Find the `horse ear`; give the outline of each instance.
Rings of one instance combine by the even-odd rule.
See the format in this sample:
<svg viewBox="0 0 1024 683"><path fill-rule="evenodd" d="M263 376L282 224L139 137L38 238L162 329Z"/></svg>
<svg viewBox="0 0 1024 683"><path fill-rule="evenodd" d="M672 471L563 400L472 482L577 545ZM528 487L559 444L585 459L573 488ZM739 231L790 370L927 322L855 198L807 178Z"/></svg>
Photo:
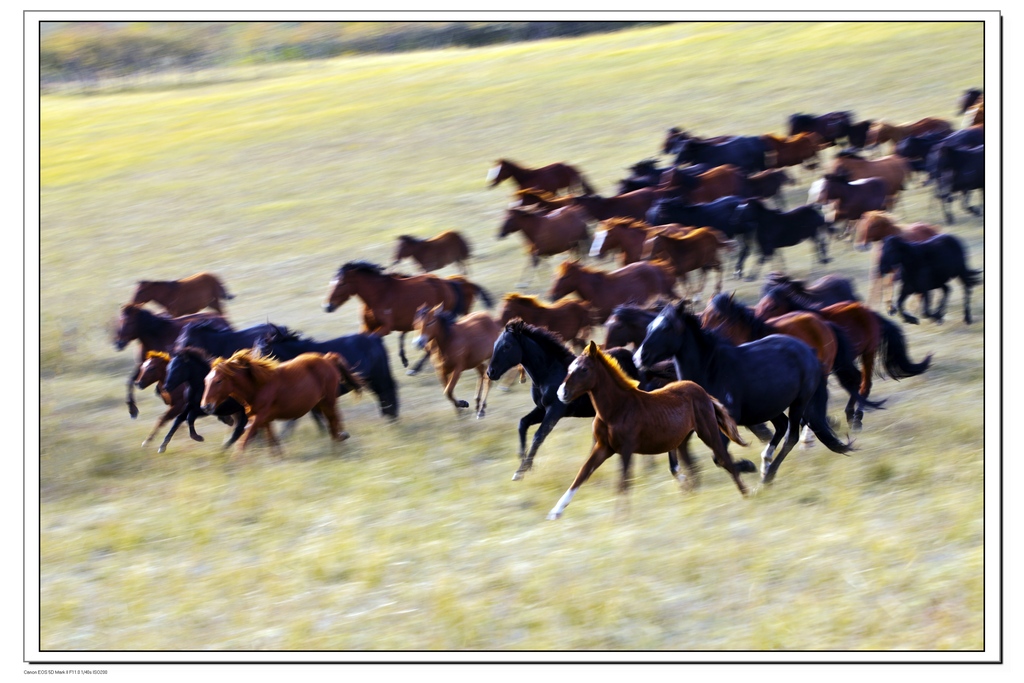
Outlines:
<svg viewBox="0 0 1024 683"><path fill-rule="evenodd" d="M587 350L588 355L594 355L598 352L598 348L595 341L591 340L588 345Z"/></svg>

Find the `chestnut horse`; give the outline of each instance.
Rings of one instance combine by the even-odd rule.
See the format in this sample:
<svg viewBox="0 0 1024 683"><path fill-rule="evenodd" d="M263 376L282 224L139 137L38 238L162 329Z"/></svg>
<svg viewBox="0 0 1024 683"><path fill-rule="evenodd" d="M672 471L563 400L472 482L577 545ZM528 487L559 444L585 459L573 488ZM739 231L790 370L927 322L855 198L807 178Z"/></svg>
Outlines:
<svg viewBox="0 0 1024 683"><path fill-rule="evenodd" d="M391 268L395 266L403 259L410 257L416 261L424 272L438 270L452 263L456 263L462 273L466 274L466 262L470 255L470 249L463 237L459 233L452 231L447 231L426 240L406 235L400 236Z"/></svg>
<svg viewBox="0 0 1024 683"><path fill-rule="evenodd" d="M528 244L529 259L519 279L522 281L529 269L531 280L541 258L570 251L581 257L585 253L590 237L586 219L581 208L571 206L543 215L526 209L516 208L509 209L497 237L501 239L512 233L522 232ZM518 286L525 286L529 281L521 282Z"/></svg>
<svg viewBox="0 0 1024 683"><path fill-rule="evenodd" d="M351 371L342 357L334 352L323 355L316 353L304 353L289 361L281 362L262 356L252 348L237 352L227 359L215 359L207 376L201 402L202 409L209 414L214 413L218 405L231 398L246 406L251 422L239 446L239 452L244 451L256 433L262 429L275 454L281 455L280 445L271 427L272 420L295 420L312 411L318 412L326 421L331 439L341 442L350 436L343 429L343 421L336 404L339 383L343 381L358 393L363 385L362 379Z"/></svg>
<svg viewBox="0 0 1024 683"><path fill-rule="evenodd" d="M543 167L532 169L520 166L506 159L500 159L489 172L487 178L490 183L489 187L494 187L509 178L513 179L521 189L536 188L557 194L560 190L565 189L572 191L578 189L587 194L593 194L594 190L585 180L580 172L573 167L564 163L554 163Z"/></svg>
<svg viewBox="0 0 1024 683"><path fill-rule="evenodd" d="M457 415L470 406L466 400L455 399L454 390L462 373L474 368L479 376L475 400L475 411L478 419L485 417L487 396L490 388L490 380L485 375L494 344L501 332L501 326L485 312L470 314L459 320L439 305L430 308L421 305L416 314L416 324L419 334L415 344L421 348L426 348L428 344L433 344L435 368L444 390L444 394L455 407Z"/></svg>
<svg viewBox="0 0 1024 683"><path fill-rule="evenodd" d="M591 342L585 351L570 365L566 377L556 393L562 402L569 403L585 393L589 394L596 413L593 423L594 447L569 488L548 514L548 519L558 519L579 488L602 463L617 452L622 460L622 473L619 485L620 494L628 492L632 455L637 454L654 454L676 451L692 476L695 470L686 445L694 433L712 450L714 463L728 472L742 495L748 494L739 476L741 472L753 470L753 463L735 463L722 442L720 432L739 445L747 445L740 436L735 422L723 406L696 383L687 381L674 382L649 392L639 389L638 382L627 375L616 361Z"/></svg>
<svg viewBox="0 0 1024 683"><path fill-rule="evenodd" d="M364 311L364 331L383 337L393 331L399 332L399 356L404 368L409 366L404 349L405 335L414 329L414 319L417 308L422 305L433 306L438 304L460 316L471 308L475 296L479 295L487 307L494 305L486 290L460 276L442 278L428 274L408 277L385 273L379 265L361 261L353 261L343 265L331 282L327 300L323 305L325 312L331 312L342 306L352 295L361 298L369 312ZM414 375L426 360L426 354L409 373Z"/></svg>
<svg viewBox="0 0 1024 683"><path fill-rule="evenodd" d="M185 409L187 402L184 386L179 387L173 392L166 392L164 384L171 357L167 352L157 351L149 351L141 365L134 385L141 390L156 384L158 392L168 407L167 411L160 417L150 433L142 443L142 447L147 446L162 426L182 413ZM201 437L190 424L190 436L197 441L203 441ZM161 446L158 452L164 452L168 438Z"/></svg>
<svg viewBox="0 0 1024 683"><path fill-rule="evenodd" d="M769 168L783 168L791 166L802 166L807 169L816 169L819 162L818 152L826 146L820 135L814 132L805 132L785 137L781 137L769 134L761 136L767 147L766 164Z"/></svg>
<svg viewBox="0 0 1024 683"><path fill-rule="evenodd" d="M718 249L734 250L737 242L728 239L717 231L710 228L700 228L680 237L658 231L648 242L650 258L668 260L677 278L683 280L684 296L699 299L703 293L709 269L715 271L718 275L714 293L720 292L722 287L722 275L721 262L718 257ZM689 288L688 273L695 270L700 270L700 280L694 291Z"/></svg>
<svg viewBox="0 0 1024 683"><path fill-rule="evenodd" d="M727 196L743 196L746 188L746 174L734 164L725 164L714 167L697 175L690 174L685 168L671 170L665 173L660 187L662 191L655 199L671 196L681 197L689 203L708 203Z"/></svg>
<svg viewBox="0 0 1024 683"><path fill-rule="evenodd" d="M881 178L875 177L850 181L848 174L829 174L813 183L808 193L808 201L818 206L831 204L834 210L831 229L835 231L834 224L841 220L845 221L843 232L838 235L839 239L845 238L855 230L853 226L866 212L885 210L893 198L889 196L886 182Z"/></svg>
<svg viewBox="0 0 1024 683"><path fill-rule="evenodd" d="M857 227L854 243L855 248L863 251L869 249L872 242L880 242L890 235L897 235L909 242L922 242L941 233L936 226L927 223L919 222L908 225L898 225L892 215L882 211L870 211L863 214L862 218Z"/></svg>
<svg viewBox="0 0 1024 683"><path fill-rule="evenodd" d="M694 228L675 224L652 226L642 220L627 218L612 218L601 223L600 228L595 234L589 255L593 258L604 258L611 252L622 251L621 266L643 260L644 246L654 232L666 232L678 237L692 232Z"/></svg>
<svg viewBox="0 0 1024 683"><path fill-rule="evenodd" d="M642 220L646 215L655 200L663 194L660 190L649 187L635 190L624 194L606 198L596 194L589 194L574 196L572 201L574 205L581 207L587 215L598 221L621 217Z"/></svg>
<svg viewBox="0 0 1024 683"><path fill-rule="evenodd" d="M549 306L536 297L512 292L503 297L504 305L498 317L499 325L504 325L515 318L520 318L528 324L546 329L554 333L567 344L572 344L580 348L584 346L590 333L591 323L591 312L589 306L580 301L572 299L562 299Z"/></svg>
<svg viewBox="0 0 1024 683"><path fill-rule="evenodd" d="M904 182L912 171L906 159L897 155L892 155L870 160L848 151L844 151L837 154L830 174L845 174L852 181L876 177L883 179L886 185L887 201L889 208L895 205L897 196L904 188Z"/></svg>
<svg viewBox="0 0 1024 683"><path fill-rule="evenodd" d="M114 342L115 347L118 351L122 350L133 340L139 340L141 347L137 362L128 377L126 401L131 419L137 418L138 409L134 399L133 386L141 366L150 351L170 352L183 326L190 322L202 320L213 320L225 330L231 330L231 326L222 316L211 313L199 313L176 317L153 313L138 304L127 304L121 307L118 326Z"/></svg>
<svg viewBox="0 0 1024 683"><path fill-rule="evenodd" d="M508 208L526 207L533 207L545 213L572 205L575 197L558 195L536 188L528 188L516 191L513 195L513 199Z"/></svg>
<svg viewBox="0 0 1024 683"><path fill-rule="evenodd" d="M152 301L164 307L168 315L175 317L196 313L208 307L219 313L223 313L220 301L234 298L215 275L203 272L184 279L173 281L139 281L130 304L139 305Z"/></svg>
<svg viewBox="0 0 1024 683"><path fill-rule="evenodd" d="M894 146L905 138L913 136L920 136L930 133L949 133L953 131L953 127L948 121L933 117L927 117L914 122L898 125L880 121L874 122L869 129L866 137L865 146L869 148L876 147L887 142L892 142Z"/></svg>
<svg viewBox="0 0 1024 683"><path fill-rule="evenodd" d="M632 303L641 304L660 296L677 298L673 290L675 276L666 264L643 262L633 263L610 272L594 269L589 269L575 261L562 262L556 272L556 279L548 296L551 301L556 301L569 294L575 292L592 307L593 313L592 321L599 324L607 320L615 306Z"/></svg>

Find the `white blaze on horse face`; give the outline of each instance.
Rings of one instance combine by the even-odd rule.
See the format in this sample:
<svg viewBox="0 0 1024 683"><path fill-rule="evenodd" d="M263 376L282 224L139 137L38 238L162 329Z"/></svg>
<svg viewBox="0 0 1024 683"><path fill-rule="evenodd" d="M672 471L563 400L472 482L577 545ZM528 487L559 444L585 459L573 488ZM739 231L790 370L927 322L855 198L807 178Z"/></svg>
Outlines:
<svg viewBox="0 0 1024 683"><path fill-rule="evenodd" d="M502 167L500 163L489 170L486 178L488 182L493 182L498 176Z"/></svg>
<svg viewBox="0 0 1024 683"><path fill-rule="evenodd" d="M607 230L601 230L596 233L589 255L590 257L595 258L600 255L601 248L607 236Z"/></svg>

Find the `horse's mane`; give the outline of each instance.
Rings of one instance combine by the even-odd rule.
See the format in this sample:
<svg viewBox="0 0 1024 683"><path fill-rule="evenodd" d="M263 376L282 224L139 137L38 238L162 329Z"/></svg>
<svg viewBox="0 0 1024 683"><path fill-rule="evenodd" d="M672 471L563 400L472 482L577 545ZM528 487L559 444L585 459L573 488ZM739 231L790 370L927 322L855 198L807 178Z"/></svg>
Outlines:
<svg viewBox="0 0 1024 683"><path fill-rule="evenodd" d="M514 197L522 198L527 197L533 197L541 200L542 201L554 201L559 199L558 195L536 187L530 187L515 191L513 194Z"/></svg>
<svg viewBox="0 0 1024 683"><path fill-rule="evenodd" d="M615 306L612 310L611 315L627 325L639 323L647 324L664 306L664 302L656 302L657 308L651 307L643 307L635 305L625 304Z"/></svg>
<svg viewBox="0 0 1024 683"><path fill-rule="evenodd" d="M442 309L433 313L434 317L441 322L442 327L445 332L446 333L450 332L451 328L457 320L458 318L455 312Z"/></svg>
<svg viewBox="0 0 1024 683"><path fill-rule="evenodd" d="M772 296L784 302L791 303L802 309L813 311L819 311L822 307L820 303L808 296L804 290L793 287L787 284L782 284L765 288L761 298Z"/></svg>
<svg viewBox="0 0 1024 683"><path fill-rule="evenodd" d="M381 276L385 275L383 267L378 264L366 261L360 260L358 261L351 261L342 265L338 272L339 277L349 272L361 272L369 274Z"/></svg>
<svg viewBox="0 0 1024 683"><path fill-rule="evenodd" d="M170 356L167 352L157 351L149 351L146 355L147 360L155 358L168 362L170 361Z"/></svg>
<svg viewBox="0 0 1024 683"><path fill-rule="evenodd" d="M595 343L591 342L588 346L584 353L586 355L597 360L605 366L618 386L625 389L637 389L640 383L628 375L619 364L617 360L603 352Z"/></svg>
<svg viewBox="0 0 1024 683"><path fill-rule="evenodd" d="M710 305L722 315L747 327L755 339L763 337L776 332L773 327L755 316L752 309L735 300L733 294L719 293L712 298Z"/></svg>
<svg viewBox="0 0 1024 683"><path fill-rule="evenodd" d="M545 328L532 325L518 317L506 323L505 330L513 335L527 337L539 345L549 355L553 356L567 366L575 358L575 354L570 351L556 334Z"/></svg>
<svg viewBox="0 0 1024 683"><path fill-rule="evenodd" d="M586 267L577 259L569 259L563 262L556 268L556 276L560 277L567 274L570 270L574 268L585 273L597 272Z"/></svg>
<svg viewBox="0 0 1024 683"><path fill-rule="evenodd" d="M187 346L177 351L175 355L182 358L187 361L191 361L200 362L208 366L215 360L204 350L197 347Z"/></svg>
<svg viewBox="0 0 1024 683"><path fill-rule="evenodd" d="M626 228L648 230L651 226L647 222L629 217L613 217L602 222L601 225L604 229L609 230L616 227L622 227Z"/></svg>
<svg viewBox="0 0 1024 683"><path fill-rule="evenodd" d="M418 244L424 241L423 239L408 235L400 235L397 239L402 242L414 244Z"/></svg>
<svg viewBox="0 0 1024 683"><path fill-rule="evenodd" d="M224 331L218 320L213 319L205 319L189 322L183 327L181 333L183 334L188 331L201 330L208 330L214 332L222 332Z"/></svg>
<svg viewBox="0 0 1024 683"><path fill-rule="evenodd" d="M528 295L515 292L504 294L503 301L508 302L515 301L532 307L544 309L551 308L537 297L532 295Z"/></svg>
<svg viewBox="0 0 1024 683"><path fill-rule="evenodd" d="M211 365L212 368L220 368L223 373L228 376L233 376L240 370L248 370L257 384L263 384L269 376L281 363L269 357L264 356L254 349L243 349L234 353L231 357L226 359L220 358L214 359Z"/></svg>

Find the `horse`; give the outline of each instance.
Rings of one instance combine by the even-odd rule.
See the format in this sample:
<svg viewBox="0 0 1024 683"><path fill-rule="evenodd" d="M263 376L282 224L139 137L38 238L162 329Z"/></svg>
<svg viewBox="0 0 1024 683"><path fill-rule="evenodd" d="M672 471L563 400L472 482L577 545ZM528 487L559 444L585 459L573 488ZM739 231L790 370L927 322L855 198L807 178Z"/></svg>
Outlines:
<svg viewBox="0 0 1024 683"><path fill-rule="evenodd" d="M650 225L676 224L697 227L708 227L717 230L729 238L738 238L747 239L747 234L742 227L736 223L736 209L748 200L738 196L728 196L703 204L691 204L681 199L668 199L656 201L647 215L646 220ZM738 263L736 269L737 277L741 272L742 264Z"/></svg>
<svg viewBox="0 0 1024 683"><path fill-rule="evenodd" d="M549 300L556 301L569 294L575 292L592 307L593 314L592 321L599 324L605 322L615 306L630 303L641 304L660 296L676 298L673 289L675 277L665 266L644 261L631 264L610 272L588 268L575 261L570 260L562 263L556 271L556 279L548 296Z"/></svg>
<svg viewBox="0 0 1024 683"><path fill-rule="evenodd" d="M683 280L684 296L695 296L699 299L703 292L709 270L717 271L718 277L715 286L715 293L720 292L722 287L722 269L718 254L720 249L732 250L736 249L736 242L725 238L721 233L709 228L699 228L681 236L675 236L667 233L657 232L648 241L649 259L663 259L669 262L677 278ZM695 290L689 290L688 273L695 270L700 270L700 280Z"/></svg>
<svg viewBox="0 0 1024 683"><path fill-rule="evenodd" d="M982 89L972 88L965 91L958 100L957 115L964 115L972 106L976 105L979 101L983 101L983 93Z"/></svg>
<svg viewBox="0 0 1024 683"><path fill-rule="evenodd" d="M730 164L748 173L765 170L767 146L759 136L735 136L721 141L690 138L680 143L675 161L676 165L687 163L706 163L713 167Z"/></svg>
<svg viewBox="0 0 1024 683"><path fill-rule="evenodd" d="M653 203L662 191L652 187L635 190L624 194L606 198L596 194L577 195L572 198L573 205L580 207L588 215L595 220L602 221L618 217L624 217L642 220Z"/></svg>
<svg viewBox="0 0 1024 683"><path fill-rule="evenodd" d="M795 180L781 168L774 168L748 175L745 180L745 187L741 193L744 198L766 199L773 198L779 210L786 210L782 190L785 185L795 185Z"/></svg>
<svg viewBox="0 0 1024 683"><path fill-rule="evenodd" d="M881 277L899 267L902 285L895 305L890 304L889 313L894 316L898 311L907 323L918 324L919 319L903 310L905 300L911 294L917 293L922 295L924 316L932 318L936 323L942 323L950 291L948 280L959 278L964 288L964 320L966 324L971 324L970 305L970 289L980 283L981 271L967 267L966 249L958 238L949 234L941 234L928 240L918 243L908 242L898 236L889 236L883 241L878 263L878 272ZM934 289L942 289L943 297L936 311L930 311L930 292Z"/></svg>
<svg viewBox="0 0 1024 683"><path fill-rule="evenodd" d="M414 329L414 317L418 306L443 304L444 308L460 315L469 311L476 296L480 297L489 309L494 304L487 290L459 275L442 278L428 274L404 277L400 275L385 273L379 265L363 261L352 261L341 266L331 283L327 299L322 306L328 314L340 307L352 296L358 296L370 311L369 317L364 311L364 331L383 337L393 331L399 332L399 356L404 368L409 366L404 349L405 335ZM420 370L428 355L424 356L409 372L413 375Z"/></svg>
<svg viewBox="0 0 1024 683"><path fill-rule="evenodd" d="M849 128L852 122L852 113L847 111L837 111L818 116L809 114L798 113L790 116L788 134L794 136L803 133L817 133L821 138L824 146L831 146L836 144L840 139L847 138L849 134Z"/></svg>
<svg viewBox="0 0 1024 683"><path fill-rule="evenodd" d="M470 249L464 238L458 233L454 231L446 231L434 237L423 239L407 235L398 236L398 244L391 267L394 267L405 258L413 258L424 272L438 270L450 264L455 263L464 276L466 272L466 262L470 255Z"/></svg>
<svg viewBox="0 0 1024 683"><path fill-rule="evenodd" d="M656 159L645 159L628 168L630 175L626 178L620 180L616 193L620 195L631 191L647 187L655 187L659 185L663 174L673 167L659 167Z"/></svg>
<svg viewBox="0 0 1024 683"><path fill-rule="evenodd" d="M760 249L760 256L753 272L748 275L749 280L756 279L761 266L768 260L774 258L777 250L795 245L805 240L813 240L819 263L826 264L832 260L827 257L826 241L820 231L825 224L825 219L819 210L811 205L805 205L786 212L781 212L767 207L760 200L752 199L736 208L735 222L741 226L740 231L752 234ZM742 250L737 263L737 273L742 274L743 262L749 249L748 244L744 241Z"/></svg>
<svg viewBox="0 0 1024 683"><path fill-rule="evenodd" d="M573 206L554 211L549 214L537 214L525 209L509 209L497 237L501 239L512 233L521 232L527 241L529 258L525 268L519 279L522 280L532 265L531 278L541 258L567 252L572 252L579 257L583 255L590 241L589 230L581 209ZM525 286L528 282L521 282L519 286Z"/></svg>
<svg viewBox="0 0 1024 683"><path fill-rule="evenodd" d="M699 317L703 329L716 331L734 344L739 345L774 334L787 334L803 341L814 350L820 362L823 382L833 373L850 398L846 408L847 421L851 429L861 429L864 408L880 408L884 402L869 402L859 394L860 372L854 363L853 350L841 329L812 312L804 311L795 311L764 320L757 317L752 309L735 300L733 295L719 294L712 299ZM808 434L805 427L805 441Z"/></svg>
<svg viewBox="0 0 1024 683"><path fill-rule="evenodd" d="M822 381L819 361L813 350L802 341L785 335L772 335L737 347L715 333L703 330L697 317L685 310L685 303L681 302L664 308L649 326L644 340L634 354L635 364L642 370L661 360L670 359L674 361L679 378L695 382L720 400L737 425L759 425L770 420L776 432L762 454L762 483L768 484L772 482L781 463L798 440L801 422L805 422L822 443L833 452L845 454L852 450L852 446L839 440L826 419L828 395L826 382ZM775 452L785 436L785 442L776 457Z"/></svg>
<svg viewBox="0 0 1024 683"><path fill-rule="evenodd" d="M489 187L495 187L506 179L511 178L516 182L521 189L536 188L557 194L560 190L565 189L572 191L579 189L586 194L594 194L594 190L586 181L577 169L565 163L555 163L535 169L520 166L507 159L499 159L488 173L487 179L490 183Z"/></svg>
<svg viewBox="0 0 1024 683"><path fill-rule="evenodd" d="M845 220L844 230L838 237L842 239L853 231L852 224L858 221L866 212L887 210L890 199L887 184L882 178L875 177L850 181L849 175L838 173L830 173L813 183L808 193L808 201L816 205L832 204L834 211L832 225L841 220Z"/></svg>
<svg viewBox="0 0 1024 683"><path fill-rule="evenodd" d="M896 153L905 158L913 170L919 172L928 172L932 150L945 146L960 147L975 147L985 143L984 125L976 125L949 133L938 133L907 137L896 145ZM935 179L933 174L930 179L926 179L925 184Z"/></svg>
<svg viewBox="0 0 1024 683"><path fill-rule="evenodd" d="M574 197L570 195L558 195L536 188L528 188L513 192L513 201L509 203L509 208L532 208L541 212L546 213L573 205Z"/></svg>
<svg viewBox="0 0 1024 683"><path fill-rule="evenodd" d="M892 142L894 147L904 138L912 136L919 136L931 133L949 133L954 129L948 121L933 117L927 117L914 122L898 125L880 121L875 122L868 131L865 146L869 148L877 147L887 142Z"/></svg>
<svg viewBox="0 0 1024 683"><path fill-rule="evenodd" d="M795 296L784 287L774 287L767 290L754 309L754 315L763 320L771 319L793 311L805 310L813 312L837 326L850 343L851 353L861 359L861 382L857 392L865 402L870 394L876 357L880 357L883 366L890 376L897 380L922 374L928 369L931 359L931 353L921 362L915 363L908 358L905 338L899 326L857 301L843 301L828 305L819 304L800 296Z"/></svg>
<svg viewBox="0 0 1024 683"><path fill-rule="evenodd" d="M747 190L747 175L738 167L732 164L718 165L697 175L685 169L676 169L667 173L660 187L664 191L654 199L664 198L671 195L679 197L690 203L708 203L727 196L740 196ZM644 218L646 213L637 217Z"/></svg>
<svg viewBox="0 0 1024 683"><path fill-rule="evenodd" d="M211 368L211 358L201 349L186 347L169 356L165 369L164 387L172 396L180 392L184 398L182 408L176 413L171 427L156 452L165 453L168 444L181 423L187 421L190 437L194 440L201 442L205 440L195 429L195 420L208 415L201 407L201 399L204 389L204 380ZM214 414L233 426L233 432L221 447L226 449L236 442L242 434L247 423L245 407L233 399L229 398L215 408ZM153 437L152 433L143 446Z"/></svg>
<svg viewBox="0 0 1024 683"><path fill-rule="evenodd" d="M279 362L262 356L252 348L237 352L227 359L215 359L205 379L201 403L202 409L209 414L214 413L217 407L231 398L246 406L252 422L238 447L242 453L258 432L264 430L268 442L276 455L281 456L280 446L271 426L273 419L295 420L312 411L318 412L327 422L329 436L338 443L350 437L343 429L342 417L336 406L338 384L343 381L358 392L364 386L361 378L353 373L339 354L304 353L289 361Z"/></svg>
<svg viewBox="0 0 1024 683"><path fill-rule="evenodd" d="M221 300L229 300L235 298L226 289L220 280L213 274L203 272L180 280L166 281L155 281L143 280L138 283L130 304L139 305L152 301L164 307L169 316L176 317L197 313L208 306L219 314L223 314Z"/></svg>
<svg viewBox="0 0 1024 683"><path fill-rule="evenodd" d="M820 307L844 301L859 301L860 297L856 294L852 281L847 278L832 274L824 276L809 284L802 280L792 278L780 272L773 272L768 274L762 287L761 296L766 296L772 289L777 289L802 305Z"/></svg>
<svg viewBox="0 0 1024 683"><path fill-rule="evenodd" d="M470 405L466 400L455 399L454 390L462 372L475 368L479 376L475 400L476 418L481 419L485 416L487 396L490 388L490 381L485 374L495 341L500 333L500 325L485 312L478 312L457 320L454 315L438 305L428 309L425 305L419 308L416 315L416 323L419 334L415 343L421 348L426 348L428 343L433 343L435 368L444 390L444 394L454 406L457 414Z"/></svg>
<svg viewBox="0 0 1024 683"><path fill-rule="evenodd" d="M855 123L850 123L847 127L846 137L850 148L855 149L863 149L866 145L867 139L867 135L874 122L871 120L865 120Z"/></svg>
<svg viewBox="0 0 1024 683"><path fill-rule="evenodd" d="M216 357L228 357L237 351L255 346L256 341L275 328L274 324L268 323L255 325L241 330L222 330L217 321L201 320L188 323L182 327L173 345L173 350L177 351L186 347L193 347L201 349L211 356Z"/></svg>
<svg viewBox="0 0 1024 683"><path fill-rule="evenodd" d="M655 231L664 232L679 236L692 232L693 228L674 224L652 226L643 221L630 218L612 218L601 223L600 228L595 234L589 254L591 258L604 258L612 251L621 251L622 256L620 262L623 266L643 259L645 244Z"/></svg>
<svg viewBox="0 0 1024 683"><path fill-rule="evenodd" d="M198 313L176 317L153 313L144 308L139 304L126 304L120 308L118 327L115 335L114 344L116 350L121 351L133 340L139 340L141 347L137 362L128 377L126 399L130 417L134 420L138 414L138 409L134 399L133 384L143 362L150 351L170 351L181 329L189 322L209 319L214 320L226 330L230 330L231 326L221 315L210 313Z"/></svg>
<svg viewBox="0 0 1024 683"><path fill-rule="evenodd" d="M809 170L817 168L819 161L818 152L826 146L821 136L815 132L806 132L784 137L769 134L761 136L767 148L766 165L770 168L783 168L791 166L801 166Z"/></svg>
<svg viewBox="0 0 1024 683"><path fill-rule="evenodd" d="M934 150L929 158L930 174L937 179L935 192L935 196L940 200L947 223L952 224L955 219L949 206L953 201L953 194L960 192L963 209L976 217L981 213L978 208L969 204L970 191L981 190L984 195L985 173L984 144L969 148L950 145L943 145Z"/></svg>
<svg viewBox="0 0 1024 683"><path fill-rule="evenodd" d="M888 206L890 210L895 204L898 193L904 189L904 182L910 172L910 167L905 159L897 155L891 155L875 159L866 159L852 152L843 151L836 155L830 174L844 174L852 181L876 177L883 179L886 184L886 194L888 198Z"/></svg>
<svg viewBox="0 0 1024 683"><path fill-rule="evenodd" d="M282 326L274 325L272 330L256 341L254 347L262 355L282 361L292 360L300 354L312 352L324 354L332 351L341 355L352 370L362 377L367 388L377 396L381 415L396 420L399 414L399 404L397 386L392 374L388 355L381 338L375 334L361 333L347 335L324 341L318 341ZM338 397L349 392L348 384L342 383L339 387Z"/></svg>
<svg viewBox="0 0 1024 683"><path fill-rule="evenodd" d="M880 242L890 235L899 235L905 240L911 242L920 242L940 234L940 230L935 226L927 223L919 222L908 225L898 225L893 216L883 211L869 211L863 214L858 224L854 239L854 247L862 251L869 250L872 242Z"/></svg>
<svg viewBox="0 0 1024 683"><path fill-rule="evenodd" d="M667 303L659 300L649 307L644 307L633 305L624 305L616 306L605 323L606 334L604 348L626 347L631 345L635 348L639 346L646 334L647 327Z"/></svg>
<svg viewBox="0 0 1024 683"><path fill-rule="evenodd" d="M162 426L183 412L187 400L184 388L171 392L165 388L165 381L170 357L168 353L160 351L149 351L139 368L138 374L135 380L135 386L142 390L156 384L158 393L168 407L164 414L160 417L150 433L142 443L143 448L150 442ZM193 439L203 440L190 424L190 433ZM163 452L168 437L158 452Z"/></svg>
<svg viewBox="0 0 1024 683"><path fill-rule="evenodd" d="M532 325L520 319L514 319L506 323L493 348L486 376L495 382L512 368L520 365L531 379L531 395L535 408L520 420L518 429L520 465L512 478L520 481L531 468L535 456L546 437L562 417L592 417L596 414L588 397L582 396L568 404L562 403L556 396L557 389L564 379L569 366L576 357L556 334L542 327ZM607 349L633 378L639 374L632 362L630 349ZM644 388L654 388L674 379L674 374L666 374L663 367L652 372ZM539 423L529 450L525 448L528 428Z"/></svg>
<svg viewBox="0 0 1024 683"><path fill-rule="evenodd" d="M518 318L529 324L549 330L566 343L583 348L590 333L591 325L591 311L588 305L581 301L570 299L562 299L549 306L536 297L513 292L505 295L503 299L504 305L498 317L499 325L505 325L513 319Z"/></svg>
<svg viewBox="0 0 1024 683"><path fill-rule="evenodd" d="M690 472L694 472L686 444L694 433L713 450L715 464L728 472L742 495L748 495L739 474L750 469L733 461L719 434L740 445L747 445L738 432L736 424L722 404L697 384L685 381L673 383L650 392L643 391L622 369L619 364L591 342L584 353L574 360L557 392L558 398L566 404L585 394L590 396L596 413L593 423L594 447L569 488L548 514L548 520L559 518L579 488L602 463L617 452L622 460L622 473L619 486L620 493L626 493L629 485L631 460L635 453L653 454L676 450Z"/></svg>

